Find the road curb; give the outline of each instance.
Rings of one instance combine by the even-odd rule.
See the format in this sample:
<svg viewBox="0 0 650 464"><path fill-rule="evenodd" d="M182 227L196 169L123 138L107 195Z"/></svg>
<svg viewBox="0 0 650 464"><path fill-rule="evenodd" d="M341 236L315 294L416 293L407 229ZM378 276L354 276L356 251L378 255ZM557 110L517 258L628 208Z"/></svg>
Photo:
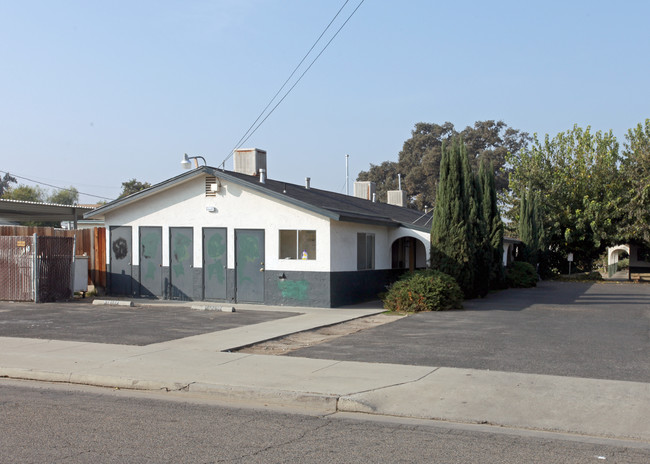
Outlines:
<svg viewBox="0 0 650 464"><path fill-rule="evenodd" d="M118 306L122 306L133 307L134 305L133 301L115 300L102 300L96 299L91 303L94 305Z"/></svg>
<svg viewBox="0 0 650 464"><path fill-rule="evenodd" d="M323 394L282 390L254 388L245 386L212 384L199 382L168 382L99 375L40 371L17 368L0 368L0 378L74 384L117 389L151 391L182 392L198 393L209 396L218 401L227 402L237 402L264 406L269 405L291 407L323 413L337 413L338 396Z"/></svg>
<svg viewBox="0 0 650 464"><path fill-rule="evenodd" d="M301 409L307 409L321 412L332 413L337 412L338 396L323 394L282 390L253 388L244 386L222 385L197 382L190 384L188 390L194 393L207 394L219 399L230 401L234 401L267 405L297 407Z"/></svg>
<svg viewBox="0 0 650 464"><path fill-rule="evenodd" d="M50 382L63 383L70 383L70 373L53 372L33 370L21 368L0 368L0 378L6 378L22 380L29 380Z"/></svg>

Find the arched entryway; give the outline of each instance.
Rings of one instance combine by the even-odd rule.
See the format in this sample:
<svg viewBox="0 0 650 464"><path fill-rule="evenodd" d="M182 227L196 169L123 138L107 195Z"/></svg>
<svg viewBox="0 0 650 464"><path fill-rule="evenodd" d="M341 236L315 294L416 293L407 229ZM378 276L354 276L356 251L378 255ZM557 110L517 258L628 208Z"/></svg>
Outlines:
<svg viewBox="0 0 650 464"><path fill-rule="evenodd" d="M630 249L629 245L619 245L614 247L608 248L608 276L611 277L619 270L618 264L620 260L629 257Z"/></svg>
<svg viewBox="0 0 650 464"><path fill-rule="evenodd" d="M407 237L402 237L393 241L391 248L391 265L392 269L406 269L412 271L419 269L426 268L427 264L427 251L425 245L419 239L409 236Z"/></svg>

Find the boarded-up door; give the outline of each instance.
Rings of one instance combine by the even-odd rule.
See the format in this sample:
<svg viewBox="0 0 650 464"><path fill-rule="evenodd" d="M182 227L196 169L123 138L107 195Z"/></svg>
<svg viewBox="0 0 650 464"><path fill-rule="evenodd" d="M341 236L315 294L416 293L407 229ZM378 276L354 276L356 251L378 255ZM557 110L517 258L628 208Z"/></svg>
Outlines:
<svg viewBox="0 0 650 464"><path fill-rule="evenodd" d="M225 228L203 228L203 279L204 299L215 300L226 300L227 245Z"/></svg>
<svg viewBox="0 0 650 464"><path fill-rule="evenodd" d="M163 295L162 274L162 227L140 227L139 232L140 250L140 294L144 297L150 297L155 296L159 297Z"/></svg>
<svg viewBox="0 0 650 464"><path fill-rule="evenodd" d="M171 299L191 300L193 293L193 229L190 227L172 227L170 230L170 272L171 294Z"/></svg>
<svg viewBox="0 0 650 464"><path fill-rule="evenodd" d="M235 230L236 251L235 256L236 292L236 298L237 302L245 302L260 303L264 302L264 230L243 230Z"/></svg>
<svg viewBox="0 0 650 464"><path fill-rule="evenodd" d="M111 293L117 295L132 295L132 268L131 264L132 256L132 251L131 247L132 241L132 231L130 226L112 226L110 229L110 247L111 259L110 263L111 281Z"/></svg>

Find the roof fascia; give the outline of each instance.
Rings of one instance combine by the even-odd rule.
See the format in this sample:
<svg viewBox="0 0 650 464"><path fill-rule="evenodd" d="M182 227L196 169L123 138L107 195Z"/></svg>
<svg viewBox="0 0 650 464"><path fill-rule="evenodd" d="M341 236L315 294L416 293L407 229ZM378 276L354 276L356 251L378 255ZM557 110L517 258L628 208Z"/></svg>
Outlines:
<svg viewBox="0 0 650 464"><path fill-rule="evenodd" d="M408 223L402 223L401 226L402 227L418 231L425 232L430 232L431 228L426 226L421 226Z"/></svg>
<svg viewBox="0 0 650 464"><path fill-rule="evenodd" d="M165 190L193 179L202 174L212 174L205 165L203 166L182 174L159 183L151 187L132 194L126 197L117 199L90 212L84 215L85 219L93 218L99 216L103 217L107 213L158 193Z"/></svg>
<svg viewBox="0 0 650 464"><path fill-rule="evenodd" d="M84 215L86 219L97 217L103 217L106 213L125 206L175 186L193 179L199 175L204 174L210 175L222 178L231 182L251 189L257 192L284 202L292 204L308 210L315 213L335 220L339 220L340 215L325 209L314 206L310 204L287 196L257 185L253 182L248 182L212 167L206 166L201 167L162 182L149 188L120 199L115 200Z"/></svg>

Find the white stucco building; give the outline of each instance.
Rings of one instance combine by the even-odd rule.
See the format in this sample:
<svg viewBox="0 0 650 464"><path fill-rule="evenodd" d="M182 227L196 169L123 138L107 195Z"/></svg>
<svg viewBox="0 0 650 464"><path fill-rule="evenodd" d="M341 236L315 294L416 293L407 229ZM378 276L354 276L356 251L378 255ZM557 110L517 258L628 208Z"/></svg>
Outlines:
<svg viewBox="0 0 650 464"><path fill-rule="evenodd" d="M112 294L151 296L161 298L263 303L281 305L340 306L375 297L404 270L426 267L429 254L432 212L424 213L403 207L311 188L307 182L302 186L266 178L266 153L253 149L236 152L235 171L227 171L206 166L200 167L127 197L113 201L87 214L86 218L103 219L108 230L107 253L108 291Z"/></svg>

